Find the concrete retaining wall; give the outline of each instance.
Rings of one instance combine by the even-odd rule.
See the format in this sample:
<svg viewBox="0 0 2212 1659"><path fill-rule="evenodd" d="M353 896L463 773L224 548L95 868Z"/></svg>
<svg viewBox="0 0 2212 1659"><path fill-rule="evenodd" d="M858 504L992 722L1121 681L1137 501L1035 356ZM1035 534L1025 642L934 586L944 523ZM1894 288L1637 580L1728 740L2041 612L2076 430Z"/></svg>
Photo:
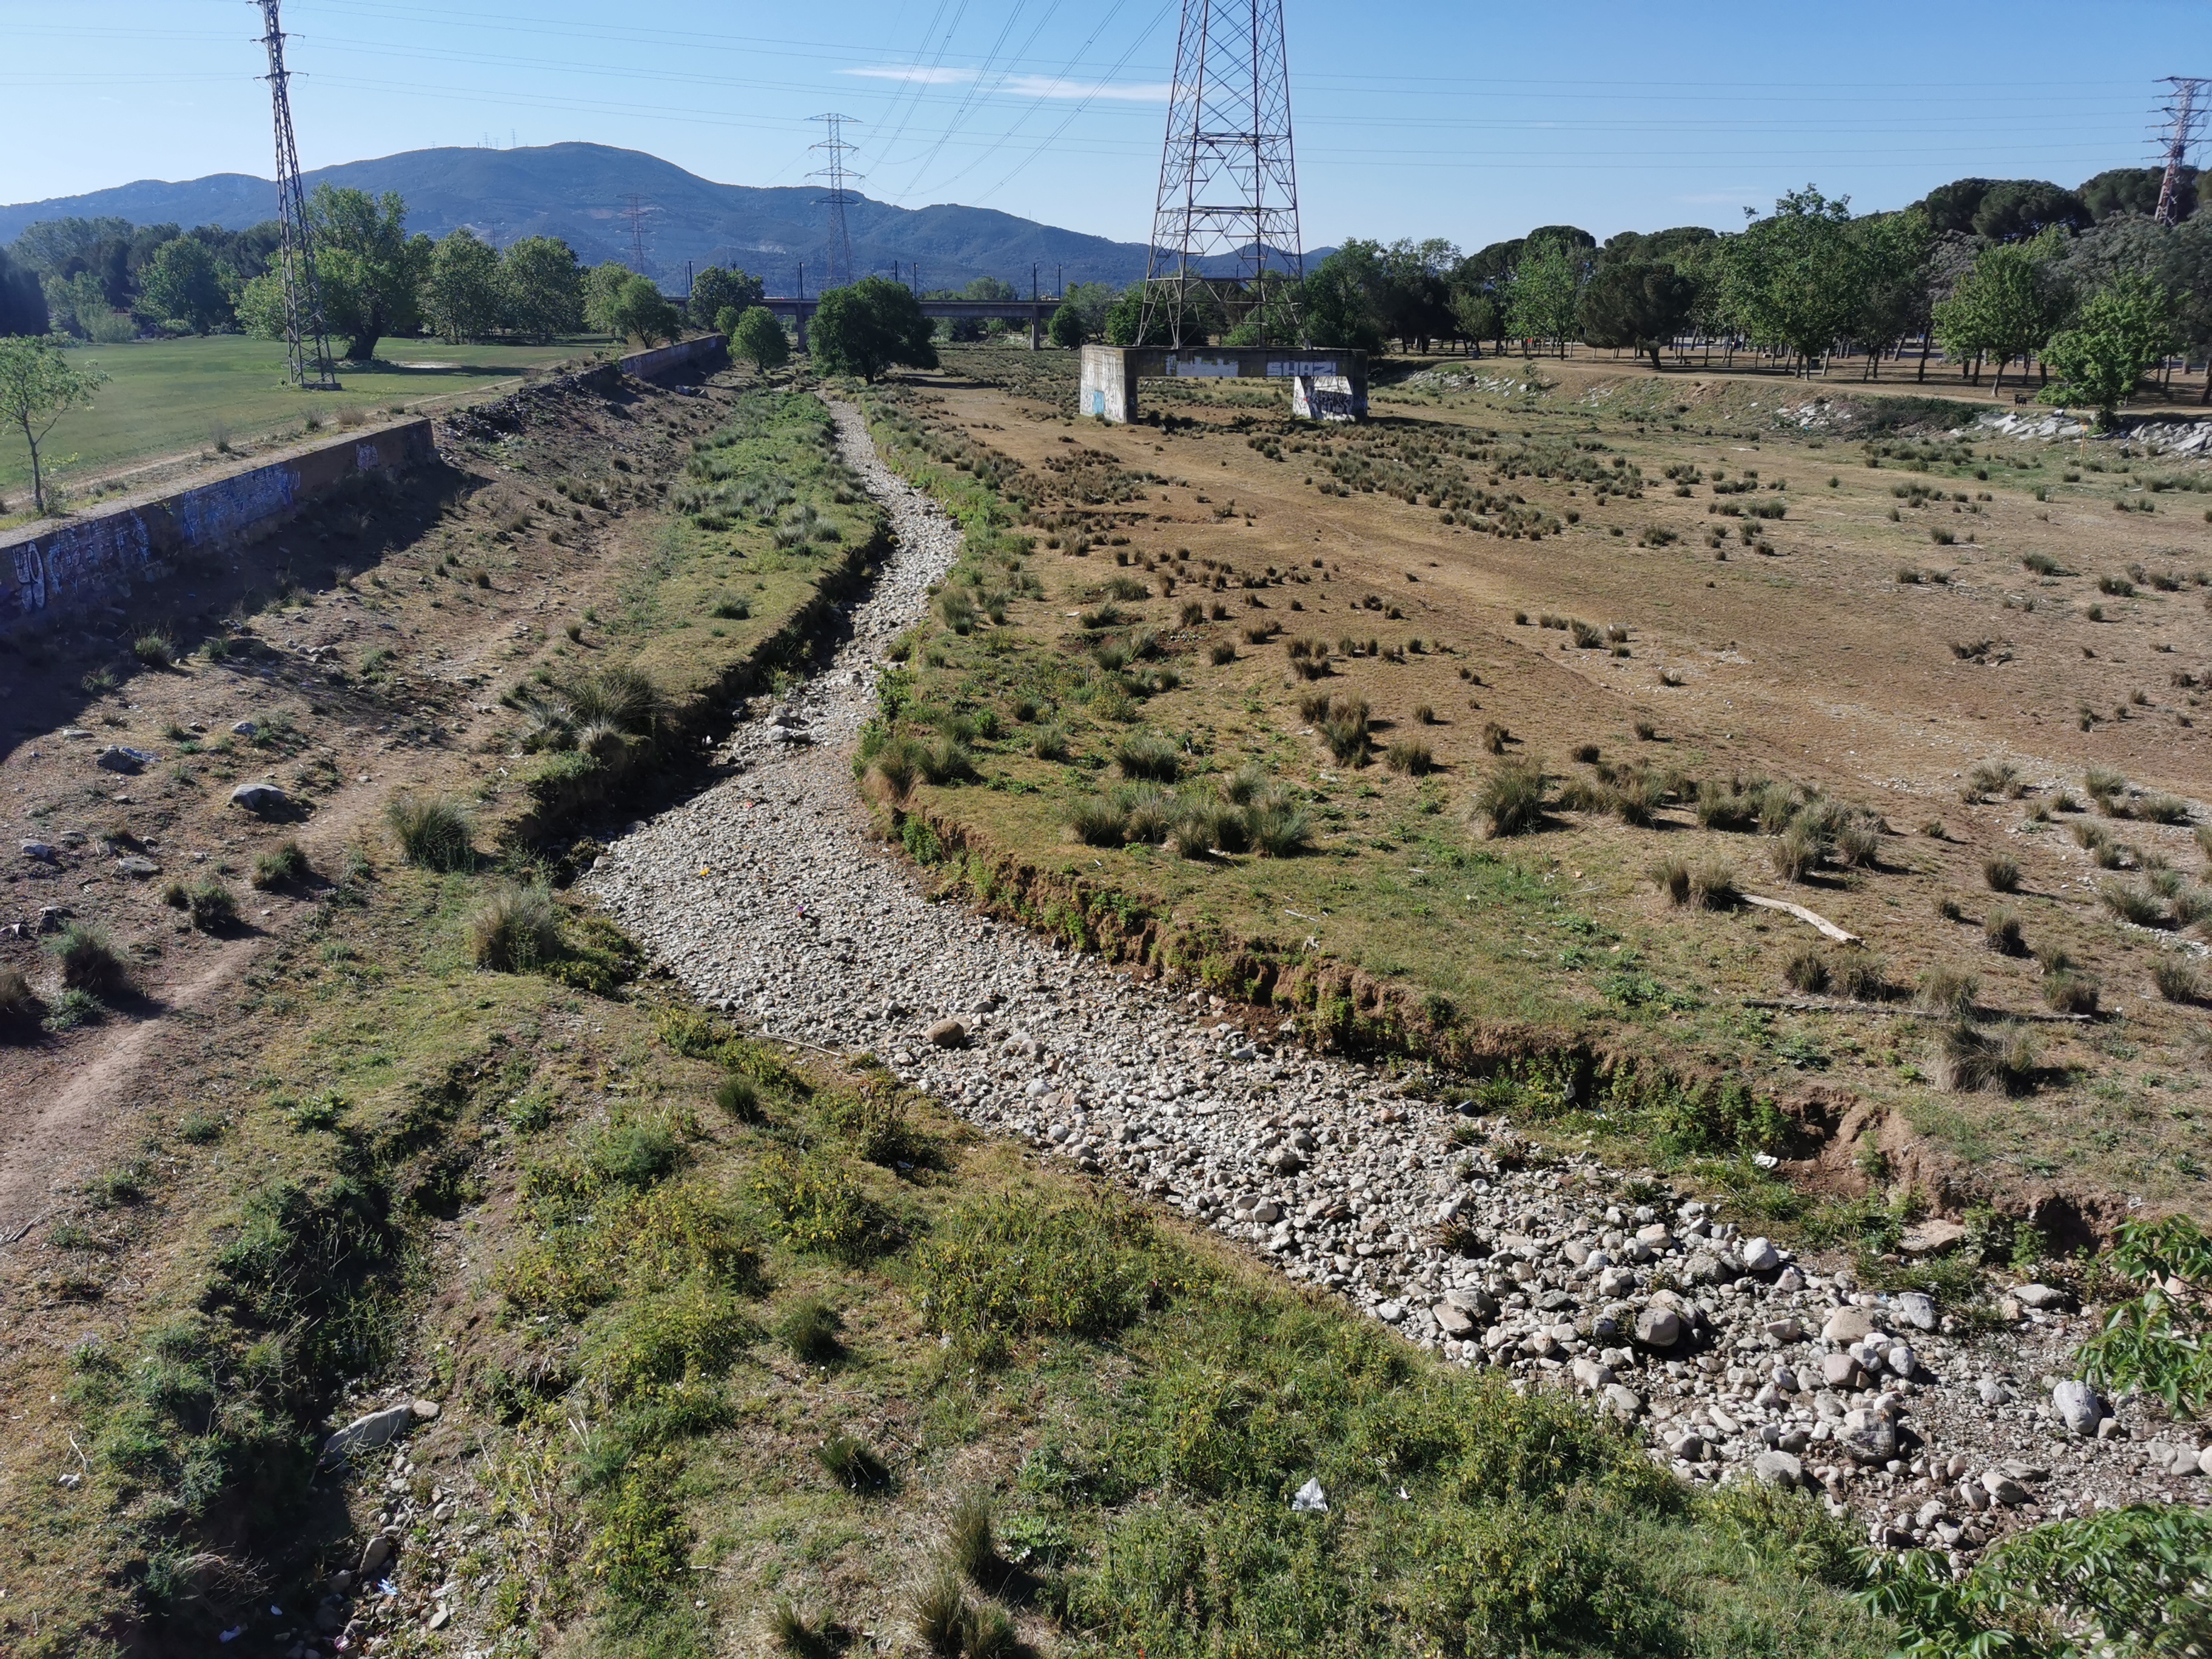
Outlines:
<svg viewBox="0 0 2212 1659"><path fill-rule="evenodd" d="M706 374L728 367L727 342L720 333L712 333L623 357L618 363L623 373L638 379L654 380L691 368Z"/></svg>
<svg viewBox="0 0 2212 1659"><path fill-rule="evenodd" d="M431 422L419 418L301 447L177 493L126 498L66 521L47 520L0 535L0 632L62 623L130 596L137 585L168 576L182 559L246 546L275 532L314 502L365 475L397 473L435 459Z"/></svg>

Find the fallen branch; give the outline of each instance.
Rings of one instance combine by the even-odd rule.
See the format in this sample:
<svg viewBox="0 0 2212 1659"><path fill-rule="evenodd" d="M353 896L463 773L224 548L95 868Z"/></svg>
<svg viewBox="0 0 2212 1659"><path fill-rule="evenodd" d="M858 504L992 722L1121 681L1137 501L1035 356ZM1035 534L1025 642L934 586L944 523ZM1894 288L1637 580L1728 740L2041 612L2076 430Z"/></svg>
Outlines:
<svg viewBox="0 0 2212 1659"><path fill-rule="evenodd" d="M1840 943L1856 944L1864 942L1860 937L1849 933L1836 924L1807 908L1790 902L1747 894L1740 896L1746 904L1786 913L1813 926L1825 935Z"/></svg>

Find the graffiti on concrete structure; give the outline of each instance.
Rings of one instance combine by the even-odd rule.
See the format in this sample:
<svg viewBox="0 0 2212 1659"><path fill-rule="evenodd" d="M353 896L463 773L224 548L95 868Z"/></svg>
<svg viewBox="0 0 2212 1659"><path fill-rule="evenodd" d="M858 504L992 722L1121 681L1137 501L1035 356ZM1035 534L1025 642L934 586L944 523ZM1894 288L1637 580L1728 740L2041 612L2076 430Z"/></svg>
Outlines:
<svg viewBox="0 0 2212 1659"><path fill-rule="evenodd" d="M1237 378L1241 372L1241 366L1236 358L1188 356L1170 353L1166 361L1166 373L1173 378Z"/></svg>
<svg viewBox="0 0 2212 1659"><path fill-rule="evenodd" d="M196 547L227 540L245 527L292 508L297 499L301 475L289 465L279 465L254 470L186 493L176 499L173 509L185 544Z"/></svg>
<svg viewBox="0 0 2212 1659"><path fill-rule="evenodd" d="M1365 415L1365 397L1355 392L1349 378L1340 375L1298 375L1292 380L1292 413L1298 417L1335 422L1352 422Z"/></svg>

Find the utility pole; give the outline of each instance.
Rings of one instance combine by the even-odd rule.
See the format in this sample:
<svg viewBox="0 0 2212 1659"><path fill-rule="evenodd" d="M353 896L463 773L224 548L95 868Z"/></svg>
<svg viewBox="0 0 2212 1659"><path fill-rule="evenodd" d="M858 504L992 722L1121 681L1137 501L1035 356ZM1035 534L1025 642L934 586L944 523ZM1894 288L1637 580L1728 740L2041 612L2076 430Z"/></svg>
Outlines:
<svg viewBox="0 0 2212 1659"><path fill-rule="evenodd" d="M274 117L281 254L289 380L304 390L341 390L331 354L312 246L312 228L307 215L289 94L289 77L283 50L286 37L280 22L280 0L257 0L263 15Z"/></svg>
<svg viewBox="0 0 2212 1659"><path fill-rule="evenodd" d="M634 193L628 196L624 216L629 223L633 247L631 268L636 274L646 276L643 232L646 209L641 196Z"/></svg>
<svg viewBox="0 0 2212 1659"><path fill-rule="evenodd" d="M2161 109L2168 122L2164 149L2164 173L2154 218L2159 224L2171 227L2181 219L2179 197L2182 169L2186 166L2189 149L2201 132L2206 112L2206 90L2212 86L2212 79L2169 76L2162 83L2172 89L2169 100Z"/></svg>
<svg viewBox="0 0 2212 1659"><path fill-rule="evenodd" d="M849 284L853 280L852 251L845 213L846 207L861 198L848 187L848 181L864 177L848 170L844 158L856 148L842 139L842 125L854 118L830 112L810 118L824 123L828 137L809 148L828 152L829 166L807 175L828 179L827 193L815 204L830 207L830 273L827 286Z"/></svg>
<svg viewBox="0 0 2212 1659"><path fill-rule="evenodd" d="M1183 0L1139 339L1149 342L1156 319L1164 323L1170 348L1202 342L1212 308L1233 326L1242 312L1256 313L1265 344L1267 280L1295 283L1304 276L1282 0ZM1223 253L1237 259L1236 276L1216 283L1205 276L1204 261Z"/></svg>

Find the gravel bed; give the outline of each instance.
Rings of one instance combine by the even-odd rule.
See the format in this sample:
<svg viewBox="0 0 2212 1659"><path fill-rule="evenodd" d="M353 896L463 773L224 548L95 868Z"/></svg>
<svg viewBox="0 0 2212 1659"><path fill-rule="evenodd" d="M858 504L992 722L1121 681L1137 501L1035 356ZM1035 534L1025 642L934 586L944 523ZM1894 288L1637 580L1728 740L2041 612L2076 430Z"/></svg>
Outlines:
<svg viewBox="0 0 2212 1659"><path fill-rule="evenodd" d="M617 840L584 884L702 1000L768 1036L878 1057L985 1129L1012 1135L1239 1240L1293 1279L1334 1292L1458 1364L1504 1366L1528 1385L1564 1388L1647 1428L1655 1454L1694 1480L1731 1473L1809 1487L1861 1516L1875 1542L1947 1547L1962 1558L2013 1526L2153 1496L2200 1500L2212 1452L2140 1400L2100 1401L2062 1377L2087 1322L2055 1289L2021 1285L2003 1304L2007 1328L1978 1336L1925 1297L1865 1292L1845 1269L1820 1273L1660 1182L1620 1200L1620 1180L1587 1158L1547 1164L1460 1102L1413 1098L1370 1067L1304 1051L1282 1030L1255 1038L1216 997L1153 987L1045 939L926 897L894 854L868 836L849 762L889 640L917 620L958 549L957 526L878 462L857 410L833 404L846 459L890 514L897 544L828 669L728 740L733 776Z"/></svg>

